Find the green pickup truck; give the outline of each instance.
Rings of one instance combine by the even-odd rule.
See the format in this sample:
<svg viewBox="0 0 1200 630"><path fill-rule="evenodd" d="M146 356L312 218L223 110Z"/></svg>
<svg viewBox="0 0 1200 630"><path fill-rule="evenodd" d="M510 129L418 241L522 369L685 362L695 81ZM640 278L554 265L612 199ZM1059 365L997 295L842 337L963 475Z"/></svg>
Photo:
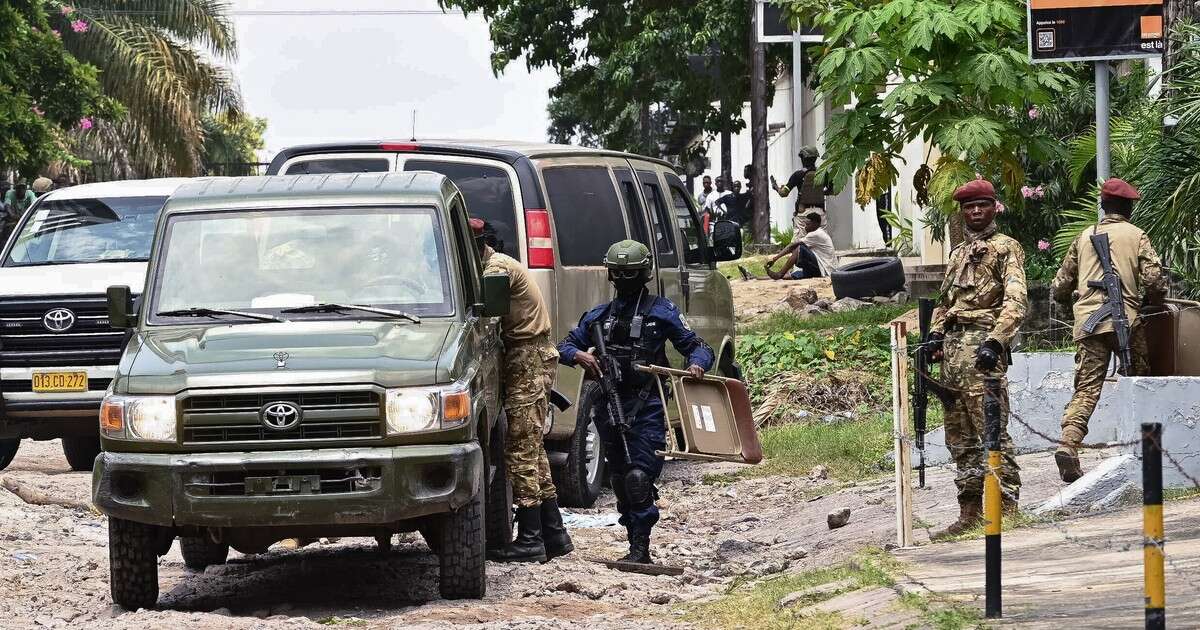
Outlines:
<svg viewBox="0 0 1200 630"><path fill-rule="evenodd" d="M93 503L109 517L111 591L115 602L129 609L154 606L158 597L157 562L178 536L186 565L195 569L225 561L229 548L257 554L285 537L374 536L384 544L395 532L420 531L440 559L440 593L447 598L481 597L485 591L485 543L502 544L511 536L511 500L503 465L503 422L499 393L497 316L508 311L508 277L482 275L461 191L445 176L428 172L205 179L179 188L159 217L145 287L135 304L129 286L109 287L108 305L111 324L132 333L100 412L102 450L93 470Z"/></svg>

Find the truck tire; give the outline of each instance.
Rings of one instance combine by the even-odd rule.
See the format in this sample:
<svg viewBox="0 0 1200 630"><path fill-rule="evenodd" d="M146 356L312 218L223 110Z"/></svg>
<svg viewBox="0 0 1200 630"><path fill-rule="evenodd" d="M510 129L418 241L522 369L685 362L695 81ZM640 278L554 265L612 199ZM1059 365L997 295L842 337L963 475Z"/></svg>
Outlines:
<svg viewBox="0 0 1200 630"><path fill-rule="evenodd" d="M486 594L486 565L483 514L483 495L479 493L458 510L443 515L439 533L440 593L444 599L480 599Z"/></svg>
<svg viewBox="0 0 1200 630"><path fill-rule="evenodd" d="M486 544L488 549L500 548L511 542L512 536L513 519L511 486L507 474L505 458L505 442L507 421L503 411L497 421L488 444L488 455L485 459L485 471L494 466L490 479L485 477L484 513L486 532Z"/></svg>
<svg viewBox="0 0 1200 630"><path fill-rule="evenodd" d="M96 457L101 451L101 446L98 436L87 436L83 437L62 437L62 449L72 471L92 471Z"/></svg>
<svg viewBox="0 0 1200 630"><path fill-rule="evenodd" d="M159 591L157 577L158 546L160 533L157 526L110 517L109 524L110 586L113 602L128 610L135 611L140 608L150 609L155 606Z"/></svg>
<svg viewBox="0 0 1200 630"><path fill-rule="evenodd" d="M0 470L4 470L13 460L20 446L20 439L0 439Z"/></svg>
<svg viewBox="0 0 1200 630"><path fill-rule="evenodd" d="M429 519L418 525L418 529L426 543L431 553L438 555L440 554L441 530L440 524L431 519Z"/></svg>
<svg viewBox="0 0 1200 630"><path fill-rule="evenodd" d="M600 494L605 472L604 445L595 423L597 405L602 404L599 385L592 381L587 381L581 390L578 406L575 431L566 443L566 460L562 465L552 466L552 474L560 505L564 507L591 508Z"/></svg>
<svg viewBox="0 0 1200 630"><path fill-rule="evenodd" d="M224 564L228 558L229 544L212 542L206 535L197 537L179 537L180 550L186 567L198 571L202 571L209 566Z"/></svg>
<svg viewBox="0 0 1200 630"><path fill-rule="evenodd" d="M847 297L859 299L882 295L889 295L904 289L905 277L903 265L898 257L870 259L846 264L830 273L830 279L835 297L839 299Z"/></svg>

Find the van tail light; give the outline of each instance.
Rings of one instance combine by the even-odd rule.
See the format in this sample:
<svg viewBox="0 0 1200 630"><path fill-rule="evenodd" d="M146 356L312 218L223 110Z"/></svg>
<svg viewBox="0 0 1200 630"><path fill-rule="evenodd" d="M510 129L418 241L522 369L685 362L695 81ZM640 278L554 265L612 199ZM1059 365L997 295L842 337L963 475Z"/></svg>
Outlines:
<svg viewBox="0 0 1200 630"><path fill-rule="evenodd" d="M548 213L545 209L526 209L525 214L525 225L527 238L528 260L528 267L532 269L537 268L554 268L554 255Z"/></svg>

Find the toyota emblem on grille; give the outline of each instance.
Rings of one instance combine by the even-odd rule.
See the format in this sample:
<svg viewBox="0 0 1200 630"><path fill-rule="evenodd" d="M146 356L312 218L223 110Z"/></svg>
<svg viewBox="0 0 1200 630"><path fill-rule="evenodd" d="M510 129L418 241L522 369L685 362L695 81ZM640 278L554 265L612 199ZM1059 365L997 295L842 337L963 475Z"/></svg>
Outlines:
<svg viewBox="0 0 1200 630"><path fill-rule="evenodd" d="M279 431L290 430L299 424L302 418L302 409L291 402L272 402L263 406L260 412L261 422L266 428Z"/></svg>
<svg viewBox="0 0 1200 630"><path fill-rule="evenodd" d="M46 312L42 319L42 323L45 329L51 332L58 333L66 332L74 326L76 319L74 312L66 308L56 308Z"/></svg>

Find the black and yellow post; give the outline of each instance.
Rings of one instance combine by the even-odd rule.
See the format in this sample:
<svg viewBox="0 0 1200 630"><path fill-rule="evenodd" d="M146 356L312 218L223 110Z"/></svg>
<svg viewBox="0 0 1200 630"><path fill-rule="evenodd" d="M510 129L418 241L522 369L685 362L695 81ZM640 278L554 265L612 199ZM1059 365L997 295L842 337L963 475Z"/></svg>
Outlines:
<svg viewBox="0 0 1200 630"><path fill-rule="evenodd" d="M1002 499L999 475L1001 464L1001 446L1000 442L1002 409L999 395L1000 381L995 378L987 378L984 385L984 444L987 451L987 469L984 479L985 558L985 618L1001 618L1001 543Z"/></svg>
<svg viewBox="0 0 1200 630"><path fill-rule="evenodd" d="M1144 540L1145 628L1149 630L1165 630L1165 610L1164 539L1162 478L1161 423L1142 423L1142 452L1144 519L1143 524Z"/></svg>

